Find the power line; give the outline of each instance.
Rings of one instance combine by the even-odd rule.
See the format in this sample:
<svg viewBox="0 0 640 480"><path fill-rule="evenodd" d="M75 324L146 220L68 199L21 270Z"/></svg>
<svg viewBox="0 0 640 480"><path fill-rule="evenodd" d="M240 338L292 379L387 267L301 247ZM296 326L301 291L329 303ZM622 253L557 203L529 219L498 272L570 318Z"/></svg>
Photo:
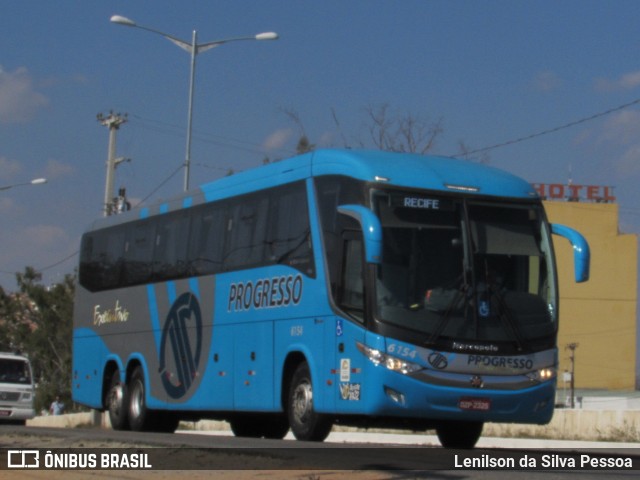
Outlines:
<svg viewBox="0 0 640 480"><path fill-rule="evenodd" d="M141 205L153 195L161 188L179 172L179 171L185 166L181 163L170 175L155 188L145 197L139 202L136 204L136 208L137 207Z"/></svg>
<svg viewBox="0 0 640 480"><path fill-rule="evenodd" d="M39 272L43 272L50 269L58 266L63 263L79 254L79 249L68 256L50 265L44 267L37 270Z"/></svg>
<svg viewBox="0 0 640 480"><path fill-rule="evenodd" d="M487 151L519 143L553 133L582 124L611 114L617 112L635 105L640 104L640 98L632 101L604 111L552 128L503 142L489 146L473 150L465 153L468 156L479 153L487 152Z"/></svg>
<svg viewBox="0 0 640 480"><path fill-rule="evenodd" d="M194 130L194 138L202 142L215 145L222 147L245 151L250 153L265 154L267 150L274 151L286 154L292 154L294 150L280 148L272 149L266 149L263 145L245 140L213 134L206 132ZM134 114L129 117L138 120L137 124L144 128L157 131L163 133L169 133L175 136L184 136L183 130L182 126L161 121L147 118Z"/></svg>
<svg viewBox="0 0 640 480"><path fill-rule="evenodd" d="M35 272L41 273L50 269L56 267L74 257L79 254L79 250L76 251L64 258L54 263L41 268L34 268ZM12 272L4 270L0 270L0 274L10 275L14 275L19 272Z"/></svg>

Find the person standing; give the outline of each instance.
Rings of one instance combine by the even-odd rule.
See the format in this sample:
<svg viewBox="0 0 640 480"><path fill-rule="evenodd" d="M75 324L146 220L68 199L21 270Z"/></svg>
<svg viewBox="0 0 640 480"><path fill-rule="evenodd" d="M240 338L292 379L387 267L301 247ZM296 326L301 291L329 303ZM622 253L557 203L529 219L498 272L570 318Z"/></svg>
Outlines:
<svg viewBox="0 0 640 480"><path fill-rule="evenodd" d="M56 396L55 400L51 403L49 411L51 415L62 415L64 411L64 403L61 402L59 396Z"/></svg>

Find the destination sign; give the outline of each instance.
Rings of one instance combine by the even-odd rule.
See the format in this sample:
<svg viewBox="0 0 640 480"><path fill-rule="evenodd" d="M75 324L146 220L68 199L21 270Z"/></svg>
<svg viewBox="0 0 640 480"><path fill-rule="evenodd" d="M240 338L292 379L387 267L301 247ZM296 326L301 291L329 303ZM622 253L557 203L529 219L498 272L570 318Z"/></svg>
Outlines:
<svg viewBox="0 0 640 480"><path fill-rule="evenodd" d="M391 205L395 207L401 207L414 209L431 210L451 210L453 206L452 202L448 199L421 196L417 195L400 195L393 195L391 199Z"/></svg>

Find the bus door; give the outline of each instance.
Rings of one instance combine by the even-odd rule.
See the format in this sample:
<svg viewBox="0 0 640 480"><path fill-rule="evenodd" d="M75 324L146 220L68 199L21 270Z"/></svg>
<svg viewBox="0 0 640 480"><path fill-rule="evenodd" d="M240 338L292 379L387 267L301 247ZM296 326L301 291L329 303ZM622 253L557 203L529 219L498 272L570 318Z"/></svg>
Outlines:
<svg viewBox="0 0 640 480"><path fill-rule="evenodd" d="M358 351L356 345L364 341L365 331L364 327L365 309L365 276L364 247L361 231L345 231L342 236L342 265L337 294L337 299L340 309L347 314L343 317L336 317L335 332L335 382L338 387L335 393L336 411L340 413L358 413L361 409L361 393L363 389L365 357Z"/></svg>

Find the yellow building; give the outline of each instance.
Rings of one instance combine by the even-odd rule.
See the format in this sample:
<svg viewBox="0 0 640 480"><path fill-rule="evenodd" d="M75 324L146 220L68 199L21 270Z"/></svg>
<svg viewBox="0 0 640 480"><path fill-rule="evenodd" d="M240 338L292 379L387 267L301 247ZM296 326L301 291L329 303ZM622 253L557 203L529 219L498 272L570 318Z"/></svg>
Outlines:
<svg viewBox="0 0 640 480"><path fill-rule="evenodd" d="M553 223L564 224L581 232L589 242L591 253L591 273L589 282L578 284L574 283L573 252L569 243L561 237L554 237L554 244L558 263L560 296L559 363L558 387L562 389L564 380L563 372L571 372L570 350L566 346L575 343L575 388L586 389L631 390L638 388L637 342L638 334L638 239L636 234L623 234L618 231L618 204L583 201L573 197L574 201L558 200L548 200L544 202L549 220Z"/></svg>

